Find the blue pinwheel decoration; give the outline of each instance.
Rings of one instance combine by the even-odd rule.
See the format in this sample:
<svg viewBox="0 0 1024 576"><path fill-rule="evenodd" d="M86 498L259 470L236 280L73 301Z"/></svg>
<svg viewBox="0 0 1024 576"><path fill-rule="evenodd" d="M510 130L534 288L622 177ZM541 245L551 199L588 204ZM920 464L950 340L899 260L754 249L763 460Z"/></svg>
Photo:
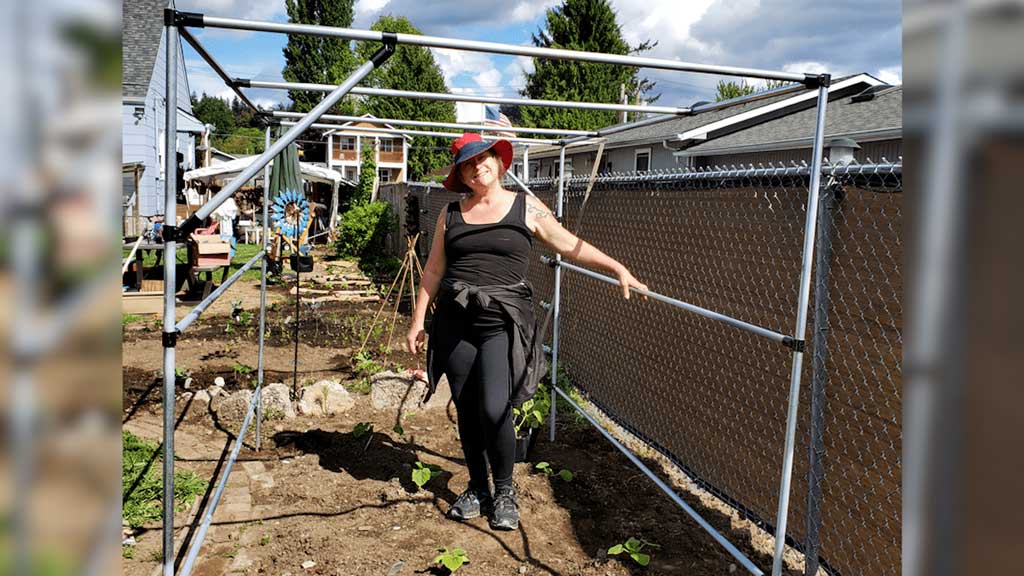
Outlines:
<svg viewBox="0 0 1024 576"><path fill-rule="evenodd" d="M310 248L307 242L307 234L310 221L310 206L302 192L290 189L279 193L271 205L271 219L276 230L283 236L291 240L298 238L299 252L306 255Z"/></svg>

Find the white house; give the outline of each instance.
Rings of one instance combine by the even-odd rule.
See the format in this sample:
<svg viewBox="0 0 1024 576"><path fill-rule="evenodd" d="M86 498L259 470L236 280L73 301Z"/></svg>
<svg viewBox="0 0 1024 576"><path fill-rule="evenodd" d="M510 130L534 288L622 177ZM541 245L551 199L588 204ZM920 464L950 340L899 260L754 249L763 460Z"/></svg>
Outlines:
<svg viewBox="0 0 1024 576"><path fill-rule="evenodd" d="M328 139L327 163L329 168L337 170L345 180L358 181L361 168L362 150L367 146L373 147L378 175L380 183L404 182L408 179L407 164L409 148L412 138L408 136L372 131L381 128L393 128L393 126L372 124L365 122L347 122L337 129L328 130L325 134ZM367 118L376 118L369 114L363 114Z"/></svg>
<svg viewBox="0 0 1024 576"><path fill-rule="evenodd" d="M134 177L124 179L125 207L133 218L136 207L140 216L150 216L164 213L165 95L165 57L163 11L169 4L168 0L133 0L123 1L122 164L140 167L137 198L128 198L136 195ZM188 171L196 166L195 151L196 135L204 132L204 126L192 113L189 85L184 64L184 57L180 43L173 48L178 51L177 64L177 132L176 153L182 154L181 168Z"/></svg>

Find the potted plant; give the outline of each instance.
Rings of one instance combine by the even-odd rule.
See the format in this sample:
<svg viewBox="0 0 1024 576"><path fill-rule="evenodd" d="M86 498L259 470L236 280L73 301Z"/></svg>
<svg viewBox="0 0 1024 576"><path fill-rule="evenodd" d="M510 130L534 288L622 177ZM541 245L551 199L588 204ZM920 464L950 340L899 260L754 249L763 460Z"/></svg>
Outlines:
<svg viewBox="0 0 1024 576"><path fill-rule="evenodd" d="M535 431L542 426L550 407L550 397L546 387L541 383L534 397L526 401L518 408L513 408L513 420L516 438L515 461L520 462L528 461L528 456L536 441L538 433Z"/></svg>

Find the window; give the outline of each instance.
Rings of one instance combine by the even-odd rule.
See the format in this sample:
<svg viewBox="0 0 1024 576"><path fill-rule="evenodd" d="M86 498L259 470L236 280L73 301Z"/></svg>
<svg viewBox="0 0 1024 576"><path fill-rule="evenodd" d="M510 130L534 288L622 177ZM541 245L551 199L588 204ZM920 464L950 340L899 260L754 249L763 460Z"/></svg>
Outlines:
<svg viewBox="0 0 1024 576"><path fill-rule="evenodd" d="M380 139L380 152L394 152L394 139Z"/></svg>
<svg viewBox="0 0 1024 576"><path fill-rule="evenodd" d="M564 172L564 176L568 178L569 177L573 176L574 172L573 163L573 158L566 158L565 161Z"/></svg>
<svg viewBox="0 0 1024 576"><path fill-rule="evenodd" d="M381 183L386 183L390 182L391 170L384 168L380 168L382 169L378 169L378 176Z"/></svg>
<svg viewBox="0 0 1024 576"><path fill-rule="evenodd" d="M355 137L342 137L339 142L339 146L341 150L355 150Z"/></svg>
<svg viewBox="0 0 1024 576"><path fill-rule="evenodd" d="M541 164L540 161L529 161L529 172L528 176L530 179L539 178Z"/></svg>
<svg viewBox="0 0 1024 576"><path fill-rule="evenodd" d="M635 170L638 172L647 172L650 168L650 164L651 148L646 148L644 149L639 149L635 151Z"/></svg>

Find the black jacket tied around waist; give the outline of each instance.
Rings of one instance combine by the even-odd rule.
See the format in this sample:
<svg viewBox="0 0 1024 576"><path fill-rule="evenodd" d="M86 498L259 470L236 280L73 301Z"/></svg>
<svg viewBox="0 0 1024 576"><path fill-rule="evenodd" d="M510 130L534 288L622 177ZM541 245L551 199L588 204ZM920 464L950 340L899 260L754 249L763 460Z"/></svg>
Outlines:
<svg viewBox="0 0 1024 576"><path fill-rule="evenodd" d="M428 390L422 402L426 402L432 396L445 369L445 359L458 339L452 337L451 318L447 318L446 310L450 310L449 302L453 302L464 309L469 309L473 303L481 309L490 307L494 301L510 322L510 346L511 400L512 406L518 408L535 394L540 380L547 371L548 364L543 349L543 340L550 317L550 312L541 324L534 314L531 285L525 280L515 284L476 286L463 281L446 278L441 283L437 296L437 307L432 321L427 350L427 362Z"/></svg>

